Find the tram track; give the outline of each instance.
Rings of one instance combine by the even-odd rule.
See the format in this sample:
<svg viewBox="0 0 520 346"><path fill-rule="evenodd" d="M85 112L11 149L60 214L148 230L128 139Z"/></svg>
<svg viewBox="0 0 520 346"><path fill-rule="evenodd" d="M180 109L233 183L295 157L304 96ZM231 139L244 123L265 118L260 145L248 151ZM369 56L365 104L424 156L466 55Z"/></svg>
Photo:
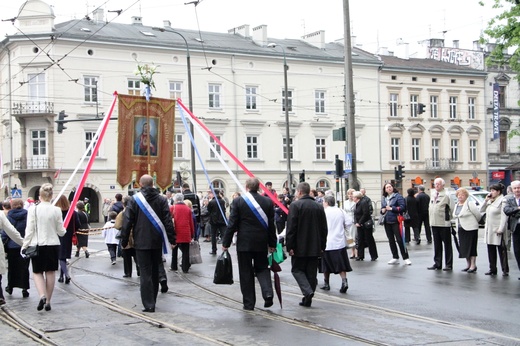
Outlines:
<svg viewBox="0 0 520 346"><path fill-rule="evenodd" d="M15 330L19 332L36 343L47 346L57 346L58 344L53 341L47 336L45 332L41 331L27 323L13 312L12 310L5 306L0 307L0 320Z"/></svg>

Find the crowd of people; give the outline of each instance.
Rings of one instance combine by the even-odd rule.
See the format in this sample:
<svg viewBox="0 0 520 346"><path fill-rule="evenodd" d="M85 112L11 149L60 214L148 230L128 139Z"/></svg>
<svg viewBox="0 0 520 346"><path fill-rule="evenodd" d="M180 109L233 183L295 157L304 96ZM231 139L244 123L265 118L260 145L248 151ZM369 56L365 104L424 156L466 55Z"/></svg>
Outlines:
<svg viewBox="0 0 520 346"><path fill-rule="evenodd" d="M314 191L307 182L299 183L293 195L287 188L279 195L268 181L263 192L259 179L249 178L245 185L246 193L235 192L229 200L222 190L213 188L200 195L193 193L187 184L183 184L181 193L173 194L169 191L163 194L153 186L153 177L144 174L140 180L141 191L132 196L116 195L114 201L105 198L102 211L106 222L102 230L112 266L116 264L119 251L123 259L123 277L132 277L135 262L144 312L155 312L158 291L168 292L164 252L171 252L170 270L188 273L190 268L190 244L200 238L211 243L211 255L217 255L217 243L226 251L232 244L236 246L244 310L254 310L256 302L254 283L256 277L260 285L265 308L273 305L273 291L268 256L282 243L291 259L291 272L302 293L301 307L310 307L318 284L318 272L323 273L322 290L331 290L330 274L338 274L342 281L339 292L346 293L349 287L347 273L353 271L349 260L364 261L366 247L372 262L378 259L377 245L374 238L375 222L384 227L392 257L387 264L396 266L401 258L405 265L412 265L408 250L411 242L420 245L423 226L427 244L433 244L433 265L426 269L452 271L454 264L453 240L457 246L459 257L467 262L462 271L470 274L478 272L476 263L479 224L484 223L484 238L487 245L489 268L485 275L498 275L498 260L504 277L509 275L508 251L512 244L517 262L520 269L520 181L512 182L509 194L504 195L505 187L501 184L493 184L484 202L478 206L470 200L468 189L460 188L455 191L456 201L451 199L442 178L435 178L430 197L423 186L407 189L405 198L391 182L382 186L380 209L366 194L365 189L347 191L345 200L339 204L333 191ZM89 259L88 242L89 214L86 207L88 200L79 201L66 228L62 224L70 208L69 200L63 195L52 205L52 184L43 184L40 189L38 202L28 206L19 198L4 202L0 218L3 246L0 250L0 274L7 273L6 293L10 294L19 287L24 298L29 296L29 268L31 262L34 282L39 296L37 310L50 310L56 274L59 269L58 282L68 284L71 280L67 266L75 245L77 258L82 250ZM38 255L29 259L26 255L28 248L38 246ZM0 305L6 303L3 294L0 276ZM183 256L178 264L179 248Z"/></svg>

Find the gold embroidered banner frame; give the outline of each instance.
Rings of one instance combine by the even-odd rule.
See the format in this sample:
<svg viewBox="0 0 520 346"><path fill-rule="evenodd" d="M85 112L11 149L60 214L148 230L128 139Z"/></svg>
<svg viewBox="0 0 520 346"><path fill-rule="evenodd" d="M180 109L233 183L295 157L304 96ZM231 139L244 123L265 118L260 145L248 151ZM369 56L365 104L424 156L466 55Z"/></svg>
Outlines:
<svg viewBox="0 0 520 346"><path fill-rule="evenodd" d="M118 112L118 150L117 181L122 187L132 183L132 173L136 172L137 181L144 174L156 175L156 185L162 189L166 188L171 185L172 179L175 113L175 100L156 98L151 98L148 103L144 96L118 95L119 103Z"/></svg>

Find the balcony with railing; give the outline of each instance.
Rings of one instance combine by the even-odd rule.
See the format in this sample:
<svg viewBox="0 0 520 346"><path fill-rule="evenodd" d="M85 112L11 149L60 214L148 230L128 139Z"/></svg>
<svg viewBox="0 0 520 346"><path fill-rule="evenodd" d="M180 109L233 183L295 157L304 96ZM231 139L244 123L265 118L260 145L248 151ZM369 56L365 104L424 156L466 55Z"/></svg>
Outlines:
<svg viewBox="0 0 520 346"><path fill-rule="evenodd" d="M455 171L456 167L454 162L450 159L439 159L427 158L429 159L425 159L425 168L426 172L430 173L441 172L451 172Z"/></svg>
<svg viewBox="0 0 520 346"><path fill-rule="evenodd" d="M54 103L45 101L29 101L25 102L19 102L13 103L12 111L13 115L32 114L37 114L54 113Z"/></svg>
<svg viewBox="0 0 520 346"><path fill-rule="evenodd" d="M13 166L14 170L19 170L23 171L28 170L38 170L47 169L51 168L50 163L49 157L41 156L42 157L22 158L16 158L13 162Z"/></svg>

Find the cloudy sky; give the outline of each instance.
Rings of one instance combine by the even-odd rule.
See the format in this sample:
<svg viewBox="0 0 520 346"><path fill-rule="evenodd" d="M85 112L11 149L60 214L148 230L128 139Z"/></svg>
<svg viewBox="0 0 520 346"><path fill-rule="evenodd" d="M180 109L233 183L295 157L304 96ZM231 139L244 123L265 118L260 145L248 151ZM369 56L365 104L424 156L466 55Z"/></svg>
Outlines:
<svg viewBox="0 0 520 346"><path fill-rule="evenodd" d="M269 38L296 38L320 30L324 30L327 42L343 38L343 0L201 0L196 6L188 0L47 0L46 3L53 5L57 22L83 17L99 5L105 9L106 19L113 22L130 23L130 16L142 15L143 25L162 26L163 20L170 20L173 27L226 33L229 29L248 23L252 27L263 24L267 25ZM419 41L429 38L445 38L447 46L451 46L452 40L459 40L461 48L471 49L473 41L478 39L481 31L495 12L491 10L492 0L484 0L485 6L480 6L478 0L441 0L433 1L411 0L350 0L350 14L352 34L363 49L374 53L380 47L394 48L398 42L410 43L412 48ZM0 19L4 20L15 17L24 1L18 0L2 1L0 8ZM0 34L13 33L18 29L9 22L0 22ZM114 13L106 13L110 10L124 10L119 17Z"/></svg>

